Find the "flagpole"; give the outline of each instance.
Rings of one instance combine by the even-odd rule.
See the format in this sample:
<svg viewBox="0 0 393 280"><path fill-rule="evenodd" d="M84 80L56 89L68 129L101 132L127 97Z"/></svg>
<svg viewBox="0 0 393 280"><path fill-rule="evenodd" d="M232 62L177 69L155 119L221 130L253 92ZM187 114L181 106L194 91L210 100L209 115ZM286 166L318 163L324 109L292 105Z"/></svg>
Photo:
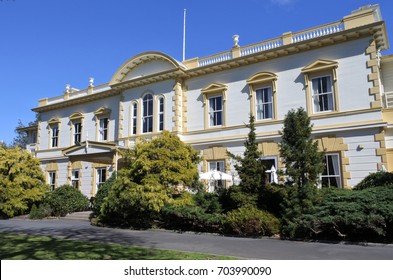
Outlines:
<svg viewBox="0 0 393 280"><path fill-rule="evenodd" d="M184 9L184 13L183 28L183 54L182 61L185 61L185 50L186 44L185 46L186 40L186 9Z"/></svg>

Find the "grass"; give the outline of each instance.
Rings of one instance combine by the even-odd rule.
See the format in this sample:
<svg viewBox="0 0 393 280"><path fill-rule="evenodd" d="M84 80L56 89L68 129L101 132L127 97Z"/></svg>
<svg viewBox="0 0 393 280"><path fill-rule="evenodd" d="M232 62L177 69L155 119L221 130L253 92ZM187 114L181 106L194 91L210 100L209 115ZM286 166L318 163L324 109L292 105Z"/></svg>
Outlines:
<svg viewBox="0 0 393 280"><path fill-rule="evenodd" d="M214 260L235 259L230 257L209 255L200 253L191 253L168 250L154 249L136 246L123 245L99 242L90 242L74 240L69 240L44 236L25 235L0 233L0 259L5 260Z"/></svg>

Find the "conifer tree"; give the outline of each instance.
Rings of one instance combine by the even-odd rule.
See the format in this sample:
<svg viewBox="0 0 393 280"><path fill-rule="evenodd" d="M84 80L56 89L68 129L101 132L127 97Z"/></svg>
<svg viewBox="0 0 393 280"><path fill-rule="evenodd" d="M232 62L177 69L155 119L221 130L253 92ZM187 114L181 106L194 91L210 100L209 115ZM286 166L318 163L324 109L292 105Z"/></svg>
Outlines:
<svg viewBox="0 0 393 280"><path fill-rule="evenodd" d="M324 153L318 150L318 143L311 138L312 126L310 119L303 108L295 110L290 110L286 116L284 122L284 127L281 133L282 137L282 141L280 145L280 152L286 168L284 173L286 177L288 189L288 195L284 203L283 227L284 235L293 237L297 234L297 221L300 216L308 214L312 212L317 199L317 188L319 181L319 175L323 172L324 164Z"/></svg>
<svg viewBox="0 0 393 280"><path fill-rule="evenodd" d="M261 188L264 186L264 180L265 168L261 160L262 152L258 150L258 143L256 142L255 123L255 117L250 114L249 118L249 122L246 126L249 130L248 136L244 144L245 149L243 156L235 155L229 152L228 155L235 160L235 168L241 180L238 189L234 188L234 192L232 198L239 207L250 204L256 205Z"/></svg>

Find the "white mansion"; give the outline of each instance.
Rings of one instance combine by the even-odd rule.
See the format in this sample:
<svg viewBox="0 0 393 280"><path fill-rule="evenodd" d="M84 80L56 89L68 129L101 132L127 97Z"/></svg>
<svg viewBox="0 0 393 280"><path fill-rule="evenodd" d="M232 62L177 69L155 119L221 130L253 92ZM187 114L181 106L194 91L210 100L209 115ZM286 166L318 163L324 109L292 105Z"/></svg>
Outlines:
<svg viewBox="0 0 393 280"><path fill-rule="evenodd" d="M25 128L31 138L27 148L40 160L48 182L53 189L64 184L72 184L90 197L95 195L99 186L118 168L120 150L133 147L140 138L152 139L165 130L174 133L201 153L203 160L199 167L201 171L216 169L234 173L233 165L226 152L241 154L244 150L243 143L249 131L245 126L251 113L255 116L257 139L265 161L279 170L283 166L279 153L280 131L283 126L283 119L290 109L305 108L313 124L313 136L326 153L326 170L321 176L323 184L344 188L351 188L370 173L383 169L393 171L393 56L381 57L380 52L389 48L386 29L378 5L361 7L339 21L295 33L287 32L273 39L242 47L238 43L238 37L234 35L234 45L230 50L204 58L196 58L179 62L168 55L158 52L145 52L131 58L116 70L111 80L106 84L95 86L92 78L87 89L78 90L68 87L61 96L41 99L33 111L39 113L39 121L37 126Z"/></svg>

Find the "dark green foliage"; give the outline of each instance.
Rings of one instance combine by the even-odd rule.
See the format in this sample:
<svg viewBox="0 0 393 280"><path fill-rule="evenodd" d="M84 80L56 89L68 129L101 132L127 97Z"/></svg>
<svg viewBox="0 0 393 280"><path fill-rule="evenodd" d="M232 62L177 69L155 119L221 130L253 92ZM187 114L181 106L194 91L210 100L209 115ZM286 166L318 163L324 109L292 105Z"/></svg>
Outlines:
<svg viewBox="0 0 393 280"><path fill-rule="evenodd" d="M221 222L222 218L221 214L222 210L219 201L219 195L216 193L207 193L202 191L196 194L184 193L178 198L175 199L172 204L168 204L162 209L161 218L163 226L169 229L172 229L184 231L211 232L221 232Z"/></svg>
<svg viewBox="0 0 393 280"><path fill-rule="evenodd" d="M29 218L32 219L42 219L51 216L52 212L52 210L49 205L42 203L38 207L34 204L31 209L30 211Z"/></svg>
<svg viewBox="0 0 393 280"><path fill-rule="evenodd" d="M234 188L233 192L230 196L238 208L249 204L256 206L260 192L260 191L264 186L264 180L265 168L261 160L262 153L258 149L258 144L256 141L255 126L254 122L256 118L251 114L249 118L249 124L245 126L249 129L248 137L244 143L245 149L243 157L232 154L228 152L228 155L236 161L235 168L241 180L238 188Z"/></svg>
<svg viewBox="0 0 393 280"><path fill-rule="evenodd" d="M263 210L258 209L252 206L246 206L231 211L227 213L224 217L224 230L226 233L238 235L243 236L270 236L279 233L280 221L274 216L268 212Z"/></svg>
<svg viewBox="0 0 393 280"><path fill-rule="evenodd" d="M194 197L195 204L203 209L207 213L220 213L222 212L221 205L219 201L219 195L216 193L198 192Z"/></svg>
<svg viewBox="0 0 393 280"><path fill-rule="evenodd" d="M348 240L357 241L361 240L372 241L384 241L393 239L393 185L388 186L376 187L357 191L342 189L336 189L332 188L321 191L323 193L321 204L315 207L315 213L299 217L299 231L297 237L308 238Z"/></svg>
<svg viewBox="0 0 393 280"><path fill-rule="evenodd" d="M370 174L366 177L358 184L353 188L356 190L360 190L368 188L373 188L379 186L384 186L393 185L393 173L380 171L375 173Z"/></svg>
<svg viewBox="0 0 393 280"><path fill-rule="evenodd" d="M116 172L113 172L110 178L99 188L97 193L93 201L93 213L95 217L99 216L101 209L101 207L110 190L115 182L117 175L116 177Z"/></svg>
<svg viewBox="0 0 393 280"><path fill-rule="evenodd" d="M213 213L207 213L202 207L198 206L180 206L166 205L162 210L161 216L162 218L164 228L185 231L208 232L221 232L221 224L222 218L221 214Z"/></svg>
<svg viewBox="0 0 393 280"><path fill-rule="evenodd" d="M118 177L118 179L110 190L107 197L102 204L99 217L99 221L105 224L136 228L150 228L158 217L163 206L170 201L170 199L166 190L162 185L139 185L130 181L125 177Z"/></svg>
<svg viewBox="0 0 393 280"><path fill-rule="evenodd" d="M286 190L286 195L283 202L282 236L291 238L300 234L302 217L313 213L314 207L318 200L317 189L319 174L323 173L324 163L324 153L318 150L318 144L311 139L312 126L309 117L302 107L296 110L290 110L284 120L284 127L281 133L282 137L282 141L280 145L280 152L284 162L286 169L284 173L287 177Z"/></svg>
<svg viewBox="0 0 393 280"><path fill-rule="evenodd" d="M324 165L324 153L319 151L318 147L318 143L311 139L312 125L306 111L302 108L300 108L295 111L293 109L289 111L284 120L284 125L282 133L281 131L282 139L280 147L280 152L286 167L285 175L287 175L287 181L301 188L305 185L312 185L316 186L318 184L319 176L323 171Z"/></svg>
<svg viewBox="0 0 393 280"><path fill-rule="evenodd" d="M64 185L47 194L43 202L48 205L52 210L52 215L61 217L65 216L70 213L88 210L89 206L89 202L88 198L84 195L77 189L69 185Z"/></svg>

